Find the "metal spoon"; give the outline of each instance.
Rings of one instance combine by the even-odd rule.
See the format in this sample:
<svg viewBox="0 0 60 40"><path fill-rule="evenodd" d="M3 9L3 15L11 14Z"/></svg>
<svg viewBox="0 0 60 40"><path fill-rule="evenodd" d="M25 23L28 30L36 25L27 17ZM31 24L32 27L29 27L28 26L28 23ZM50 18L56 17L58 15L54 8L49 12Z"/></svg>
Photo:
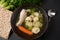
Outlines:
<svg viewBox="0 0 60 40"><path fill-rule="evenodd" d="M50 19L56 15L56 11L53 9L49 9L51 10L48 10L49 22L52 20Z"/></svg>

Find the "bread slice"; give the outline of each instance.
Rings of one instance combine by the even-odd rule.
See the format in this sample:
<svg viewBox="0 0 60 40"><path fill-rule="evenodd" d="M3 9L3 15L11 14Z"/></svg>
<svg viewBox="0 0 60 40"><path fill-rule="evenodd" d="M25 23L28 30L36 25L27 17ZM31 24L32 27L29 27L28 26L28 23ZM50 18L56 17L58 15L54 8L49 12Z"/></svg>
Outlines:
<svg viewBox="0 0 60 40"><path fill-rule="evenodd" d="M0 38L2 38L7 39L9 35L11 28L10 19L11 21L11 16L13 12L5 9L4 8L0 8Z"/></svg>

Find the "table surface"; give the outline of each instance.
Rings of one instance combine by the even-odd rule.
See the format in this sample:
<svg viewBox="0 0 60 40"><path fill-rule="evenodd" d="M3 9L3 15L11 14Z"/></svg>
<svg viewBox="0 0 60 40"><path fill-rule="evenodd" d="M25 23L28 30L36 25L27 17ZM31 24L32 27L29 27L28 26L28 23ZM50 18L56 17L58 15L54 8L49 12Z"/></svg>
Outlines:
<svg viewBox="0 0 60 40"><path fill-rule="evenodd" d="M38 40L60 40L60 0L43 0L44 5L43 6L44 10L46 10L46 12L50 9L55 9L57 14L56 15L54 18L52 18L51 22L50 22L47 30L44 34L44 35L39 38L35 39ZM21 39L13 33L10 38L10 40L23 40Z"/></svg>

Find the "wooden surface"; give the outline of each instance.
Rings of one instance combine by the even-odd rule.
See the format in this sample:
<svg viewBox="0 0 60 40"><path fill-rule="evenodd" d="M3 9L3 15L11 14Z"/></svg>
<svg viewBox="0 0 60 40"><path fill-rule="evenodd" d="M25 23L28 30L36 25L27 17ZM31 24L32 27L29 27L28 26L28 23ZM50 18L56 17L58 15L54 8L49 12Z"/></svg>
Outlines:
<svg viewBox="0 0 60 40"><path fill-rule="evenodd" d="M12 11L7 10L3 8L0 8L0 39L1 40L1 38L6 39L8 38L10 30L11 30L10 19L11 19Z"/></svg>

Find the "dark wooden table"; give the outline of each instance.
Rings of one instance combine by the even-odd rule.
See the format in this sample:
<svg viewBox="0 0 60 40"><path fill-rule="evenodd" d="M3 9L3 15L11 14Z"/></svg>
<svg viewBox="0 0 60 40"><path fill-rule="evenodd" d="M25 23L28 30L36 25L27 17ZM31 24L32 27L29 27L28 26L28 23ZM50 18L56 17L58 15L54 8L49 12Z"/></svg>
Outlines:
<svg viewBox="0 0 60 40"><path fill-rule="evenodd" d="M51 23L50 21L47 31L44 33L44 35L39 38L35 39L38 40L60 40L60 0L43 0L44 6L43 4L43 8L47 11L46 12L50 9L55 9L57 14L56 15L53 19L52 17ZM11 37L10 36L10 40L23 40L18 37L13 33Z"/></svg>

